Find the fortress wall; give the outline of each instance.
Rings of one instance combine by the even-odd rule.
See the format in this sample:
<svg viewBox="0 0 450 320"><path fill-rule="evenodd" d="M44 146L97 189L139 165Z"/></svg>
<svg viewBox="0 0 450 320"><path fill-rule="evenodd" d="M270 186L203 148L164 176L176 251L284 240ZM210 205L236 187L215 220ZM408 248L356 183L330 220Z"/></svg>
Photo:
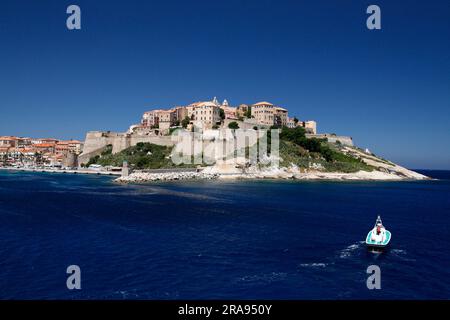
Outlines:
<svg viewBox="0 0 450 320"><path fill-rule="evenodd" d="M228 128L229 123L234 122L236 122L239 126L240 129L253 129L254 126L258 126L256 123L248 121L246 123L245 119L244 121L229 119L224 119L224 128Z"/></svg>
<svg viewBox="0 0 450 320"><path fill-rule="evenodd" d="M139 142L150 143L167 146L172 146L175 144L171 140L171 136L135 136L122 133L92 131L87 133L83 149L83 153L79 156L79 164L87 163L90 158L100 154L105 149L107 145L112 145L113 147L112 153L115 154L129 147L134 146Z"/></svg>
<svg viewBox="0 0 450 320"><path fill-rule="evenodd" d="M86 164L91 158L101 154L106 148L107 144L104 145L104 146L93 151L86 153L84 152L78 156L78 163L79 167L81 164Z"/></svg>
<svg viewBox="0 0 450 320"><path fill-rule="evenodd" d="M350 146L354 146L354 144L352 138L353 137L345 136L339 136L327 134L306 134L306 137L309 138L327 139L329 143L336 143L336 141L340 141L343 145Z"/></svg>
<svg viewBox="0 0 450 320"><path fill-rule="evenodd" d="M103 132L99 131L91 131L86 134L86 136L83 149L83 154L85 153L87 154L104 147L109 144L113 144L113 139L118 135L114 133Z"/></svg>
<svg viewBox="0 0 450 320"><path fill-rule="evenodd" d="M352 138L347 136L337 136L336 138L335 136L333 141L333 138L333 137L328 137L328 141L335 143L336 141L340 141L343 145L350 146L354 146L354 144Z"/></svg>
<svg viewBox="0 0 450 320"><path fill-rule="evenodd" d="M171 140L171 136L158 136L136 135L132 135L124 133L119 133L95 131L91 131L86 134L86 139L84 145L83 152L78 159L79 164L87 163L90 158L100 154L105 149L107 145L112 145L113 147L112 153L114 154L119 152L140 142L145 143L149 143L166 146L174 146L175 142ZM338 136L327 134L305 134L309 138L318 138L320 139L327 138L329 142L334 143L339 140L343 145L352 146L354 145L351 137L345 136ZM203 141L204 148L214 142L207 141Z"/></svg>
<svg viewBox="0 0 450 320"><path fill-rule="evenodd" d="M114 154L126 149L131 146L132 146L130 142L130 136L129 136L125 134L124 135L118 136L113 138L111 143L113 147L112 149L112 153Z"/></svg>
<svg viewBox="0 0 450 320"><path fill-rule="evenodd" d="M140 142L149 143L166 146L173 146L175 143L171 140L171 136L131 136L130 139L130 146L133 146Z"/></svg>

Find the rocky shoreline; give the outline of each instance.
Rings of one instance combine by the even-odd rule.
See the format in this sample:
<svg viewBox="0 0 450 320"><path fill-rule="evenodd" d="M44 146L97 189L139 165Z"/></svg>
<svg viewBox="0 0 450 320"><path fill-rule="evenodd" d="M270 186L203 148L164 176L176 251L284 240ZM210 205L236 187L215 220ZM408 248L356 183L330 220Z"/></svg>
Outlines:
<svg viewBox="0 0 450 320"><path fill-rule="evenodd" d="M166 181L189 180L211 180L219 178L219 174L198 172L172 172L152 173L140 172L136 172L126 176L120 177L114 180L117 182L128 183L137 183L159 181Z"/></svg>
<svg viewBox="0 0 450 320"><path fill-rule="evenodd" d="M134 172L127 176L123 176L117 177L114 181L121 183L136 183L157 182L172 181L207 180L251 180L266 179L309 181L319 180L340 181L394 181L431 180L431 178L397 165L392 165L389 171L384 170L360 171L352 173L334 172L326 172L312 169L306 170L300 170L294 166L287 168L272 168L258 169L254 167L247 168L244 170L230 166L223 167L219 166L206 167L200 172L191 171L143 172L139 171ZM120 175L120 172L100 172L85 170L62 170L40 169L10 168L0 168L10 171L18 171L60 173L110 175Z"/></svg>
<svg viewBox="0 0 450 320"><path fill-rule="evenodd" d="M300 172L296 167L286 168L269 168L266 170L249 170L245 173L238 169L234 172L219 170L215 167L208 167L200 172L170 172L156 173L136 172L132 173L128 176L115 179L116 182L127 183L138 183L162 181L199 180L247 180L268 179L291 180L319 180L342 181L392 181L415 180L427 180L431 178L403 168L403 172L384 172L375 170L370 172L366 171L360 171L352 173L330 172L324 172L311 170L307 172Z"/></svg>

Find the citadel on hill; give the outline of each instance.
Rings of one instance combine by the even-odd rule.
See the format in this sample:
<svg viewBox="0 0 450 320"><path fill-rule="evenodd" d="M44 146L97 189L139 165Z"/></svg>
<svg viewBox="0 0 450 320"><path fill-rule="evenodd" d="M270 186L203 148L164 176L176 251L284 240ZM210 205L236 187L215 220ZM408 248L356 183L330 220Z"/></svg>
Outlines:
<svg viewBox="0 0 450 320"><path fill-rule="evenodd" d="M186 106L179 106L166 110L153 110L145 112L139 125L133 125L128 132L132 133L138 130L158 129L158 133L163 135L167 133L170 127L179 126L185 118L189 125L195 125L207 129L217 129L233 121L237 122L240 128L252 128L255 126L276 126L280 127L285 126L292 128L296 126L303 126L310 134L316 134L316 121L299 121L296 117L290 118L288 115L288 110L268 102L259 102L252 105L242 104L236 107L230 106L226 99L220 104L215 96L212 101L202 101L193 103Z"/></svg>
<svg viewBox="0 0 450 320"><path fill-rule="evenodd" d="M325 138L330 142L338 141L345 145L353 145L352 138L327 134L317 134L317 125L315 121L304 121L288 115L288 110L284 108L265 101L252 104L241 104L237 106L231 106L226 99L221 103L215 98L210 101L201 101L182 106L176 106L169 109L156 109L144 112L139 123L131 125L126 132L96 131L87 132L84 142L74 140L66 141L50 138L41 139L5 136L0 138L0 166L7 167L75 167L88 163L91 158L102 154L107 148L111 148L112 155L140 143L150 143L162 146L174 146L170 133L177 128L191 131L196 127L205 130L218 130L230 128L251 129L278 127L294 128L299 126L304 128L307 137Z"/></svg>
<svg viewBox="0 0 450 320"><path fill-rule="evenodd" d="M302 121L294 117L289 117L288 110L265 101L252 104L243 104L233 107L225 99L221 104L216 97L210 101L203 101L195 102L185 106L178 106L168 109L157 109L144 112L141 119L140 123L131 125L125 133L119 133L107 131L92 131L87 133L83 151L79 158L79 164L87 163L90 158L101 154L108 145L112 145L112 154L117 153L140 142L144 142L167 146L175 145L170 136L171 131L177 128L183 128L190 131L195 126L204 129L216 129L233 128L248 129L278 127L285 126L291 128L298 126L304 127L309 136L333 139L333 136L317 134L317 125L315 121ZM350 137L339 137L342 143L353 144Z"/></svg>

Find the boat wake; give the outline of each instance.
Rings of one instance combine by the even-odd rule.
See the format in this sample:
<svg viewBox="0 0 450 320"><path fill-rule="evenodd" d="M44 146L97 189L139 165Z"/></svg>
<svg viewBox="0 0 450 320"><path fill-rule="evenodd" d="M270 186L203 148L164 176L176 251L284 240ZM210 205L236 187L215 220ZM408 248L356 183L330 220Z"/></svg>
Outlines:
<svg viewBox="0 0 450 320"><path fill-rule="evenodd" d="M417 260L415 259L409 258L408 259L406 250L398 249L394 249L390 250L390 255L391 253L394 257L404 261L407 261L412 262Z"/></svg>
<svg viewBox="0 0 450 320"><path fill-rule="evenodd" d="M288 275L287 273L283 272L274 272L270 273L254 275L250 275L244 276L238 279L238 282L242 282L256 284L266 284L278 281L281 281L285 279Z"/></svg>
<svg viewBox="0 0 450 320"><path fill-rule="evenodd" d="M350 245L339 251L331 258L326 259L327 262L317 262L303 263L299 264L299 268L319 269L323 268L327 268L331 266L335 265L342 259L348 259L363 252L364 241L360 241Z"/></svg>
<svg viewBox="0 0 450 320"><path fill-rule="evenodd" d="M299 267L310 268L324 268L330 263L304 263L299 265L301 266Z"/></svg>
<svg viewBox="0 0 450 320"><path fill-rule="evenodd" d="M359 241L347 247L339 252L339 258L344 259L349 258L354 255L357 251L363 247L364 243L364 241Z"/></svg>

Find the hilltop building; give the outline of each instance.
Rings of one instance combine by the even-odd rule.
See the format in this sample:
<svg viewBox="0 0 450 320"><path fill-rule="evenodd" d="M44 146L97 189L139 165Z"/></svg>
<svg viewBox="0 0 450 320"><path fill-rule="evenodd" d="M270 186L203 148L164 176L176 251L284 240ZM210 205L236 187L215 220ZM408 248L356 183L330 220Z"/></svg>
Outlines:
<svg viewBox="0 0 450 320"><path fill-rule="evenodd" d="M249 109L250 111L250 106L246 104L240 104L236 109L236 113L237 117L242 117L242 118L246 116L248 112Z"/></svg>
<svg viewBox="0 0 450 320"><path fill-rule="evenodd" d="M262 101L264 102L259 102L251 106L251 115L256 121L259 125L271 126L275 124L275 119L274 115L275 109L274 105L268 102Z"/></svg>

